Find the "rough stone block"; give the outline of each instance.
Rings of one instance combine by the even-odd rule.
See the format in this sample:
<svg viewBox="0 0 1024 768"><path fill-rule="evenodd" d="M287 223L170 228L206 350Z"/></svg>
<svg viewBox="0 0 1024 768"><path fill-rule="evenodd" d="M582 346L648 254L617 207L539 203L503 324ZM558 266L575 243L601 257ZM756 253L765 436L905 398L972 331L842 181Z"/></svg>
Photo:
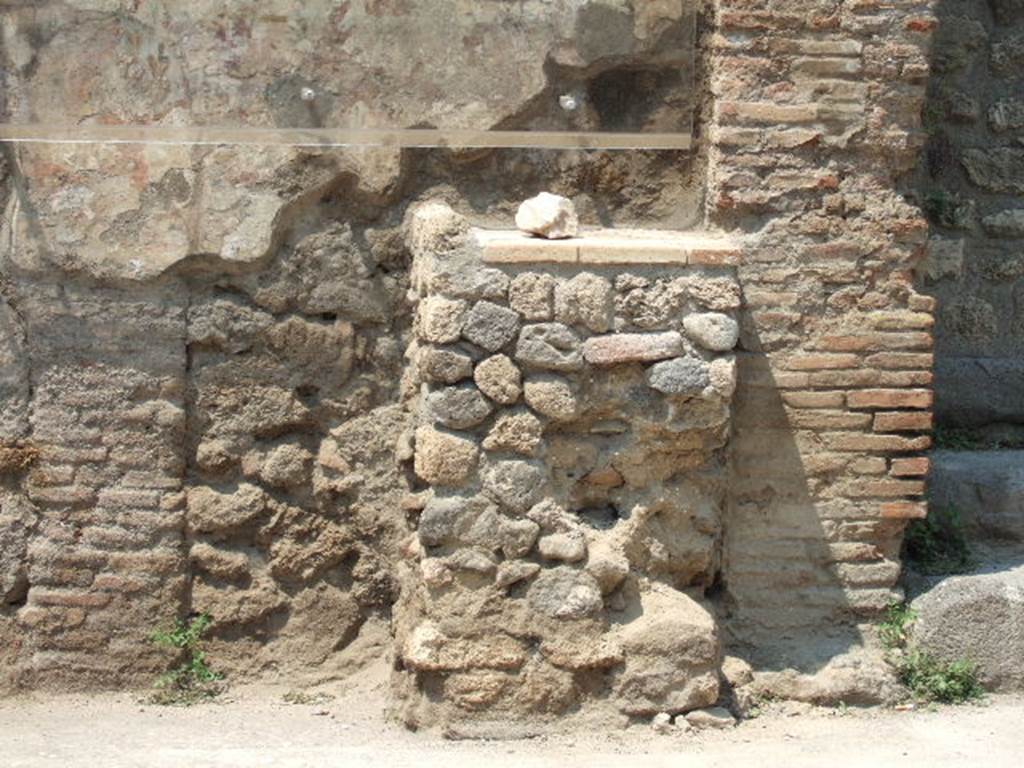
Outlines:
<svg viewBox="0 0 1024 768"><path fill-rule="evenodd" d="M939 357L935 362L936 420L945 426L962 427L983 427L987 425L1004 423L1017 424L1024 423L1024 360L1017 358Z"/></svg>
<svg viewBox="0 0 1024 768"><path fill-rule="evenodd" d="M719 313L704 313L688 315L683 322L687 335L695 342L701 346L712 351L723 352L732 350L736 346L739 336L739 325L732 317Z"/></svg>
<svg viewBox="0 0 1024 768"><path fill-rule="evenodd" d="M486 301L477 301L466 317L462 333L466 339L490 352L495 352L511 341L519 327L519 314L508 308Z"/></svg>
<svg viewBox="0 0 1024 768"><path fill-rule="evenodd" d="M947 577L913 600L910 605L917 617L911 632L912 645L948 662L968 658L977 664L981 682L988 688L1005 691L1024 691L1024 671L1019 662L1024 655L1024 568L1017 562L991 562L978 574Z"/></svg>
<svg viewBox="0 0 1024 768"><path fill-rule="evenodd" d="M559 323L542 323L524 326L521 330L515 353L516 360L526 365L542 369L561 371L572 371L582 369L583 361L580 338L568 327Z"/></svg>
<svg viewBox="0 0 1024 768"><path fill-rule="evenodd" d="M479 363L474 372L474 379L480 390L492 400L503 405L511 405L518 400L522 390L521 381L521 373L509 357L502 355L495 355Z"/></svg>
<svg viewBox="0 0 1024 768"><path fill-rule="evenodd" d="M419 477L430 484L441 486L457 486L462 484L475 472L479 451L477 446L472 440L424 426L416 429L416 441L414 470Z"/></svg>
<svg viewBox="0 0 1024 768"><path fill-rule="evenodd" d="M426 380L435 383L454 384L473 375L473 362L469 355L453 349L427 347L419 351L418 362L420 374Z"/></svg>
<svg viewBox="0 0 1024 768"><path fill-rule="evenodd" d="M429 296L419 304L419 333L421 338L428 342L440 344L455 342L460 338L465 320L468 304L461 300L452 300L437 296Z"/></svg>
<svg viewBox="0 0 1024 768"><path fill-rule="evenodd" d="M647 381L652 388L669 395L694 395L699 394L710 384L709 365L700 360L692 358L675 358L675 359L655 364L648 370Z"/></svg>
<svg viewBox="0 0 1024 768"><path fill-rule="evenodd" d="M548 321L552 319L554 310L553 299L554 289L556 282L555 278L549 274L528 272L516 276L511 282L509 290L509 302L511 307L522 315L525 320L532 321Z"/></svg>
<svg viewBox="0 0 1024 768"><path fill-rule="evenodd" d="M538 462L516 459L492 461L483 472L483 489L488 496L498 502L505 508L514 512L524 513L541 498L547 483L547 474L544 467Z"/></svg>
<svg viewBox="0 0 1024 768"><path fill-rule="evenodd" d="M562 566L542 570L531 585L527 593L527 600L530 607L542 615L558 619L582 619L597 612L602 608L603 603L599 586L592 576L584 571L568 566Z"/></svg>
<svg viewBox="0 0 1024 768"><path fill-rule="evenodd" d="M483 441L483 446L486 451L500 452L505 451L527 455L532 455L540 444L543 432L543 423L532 413L524 409L504 413L499 416Z"/></svg>
<svg viewBox="0 0 1024 768"><path fill-rule="evenodd" d="M558 321L570 325L582 325L599 334L608 331L612 326L614 314L614 295L611 283L606 278L588 273L580 273L571 279L556 286L554 296L555 316Z"/></svg>
<svg viewBox="0 0 1024 768"><path fill-rule="evenodd" d="M934 451L931 456L932 461L928 496L933 506L958 512L968 530L978 537L1024 541L1024 451Z"/></svg>
<svg viewBox="0 0 1024 768"><path fill-rule="evenodd" d="M526 403L536 412L555 421L571 421L579 415L580 409L579 399L569 381L561 377L553 375L543 375L528 379L525 384L524 395Z"/></svg>
<svg viewBox="0 0 1024 768"><path fill-rule="evenodd" d="M655 583L649 590L641 593L636 617L618 628L614 637L621 645L626 659L624 668L615 681L614 694L620 709L630 715L651 716L659 712L674 714L711 706L717 701L719 691L718 672L720 650L716 621L706 608L683 593Z"/></svg>
<svg viewBox="0 0 1024 768"><path fill-rule="evenodd" d="M462 385L443 388L430 393L427 397L427 409L433 419L440 425L454 429L469 429L478 425L489 416L493 408L489 401L473 385Z"/></svg>

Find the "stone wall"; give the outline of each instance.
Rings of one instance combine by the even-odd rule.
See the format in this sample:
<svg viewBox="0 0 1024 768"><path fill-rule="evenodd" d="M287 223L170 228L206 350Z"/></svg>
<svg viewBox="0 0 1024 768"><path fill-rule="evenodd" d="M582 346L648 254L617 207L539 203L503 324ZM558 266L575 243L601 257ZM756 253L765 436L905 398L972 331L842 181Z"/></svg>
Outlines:
<svg viewBox="0 0 1024 768"><path fill-rule="evenodd" d="M928 224L905 193L924 137L920 125L934 21L928 0L722 0L701 5L697 148L691 155L216 148L5 146L1 360L0 681L22 687L142 684L168 661L145 640L154 628L194 610L214 615L211 658L232 675L327 680L395 650L397 692L409 723L561 713L606 705L620 717L690 709L733 694L740 703L759 693L850 703L884 700L892 680L864 625L897 597L900 538L907 519L920 517L931 422L932 299L914 291L913 272L924 253ZM545 255L475 229L508 222L515 203L545 187L577 198L585 224L620 227L691 226L736 246L686 248L664 235L608 246L546 244ZM645 44L564 72L589 80L632 66L658 67ZM29 80L9 90L17 104L32 104L30 77L47 62L7 34L4 53ZM504 127L543 119L538 107L514 100L475 118ZM708 339L738 323L738 347ZM155 87L144 118L168 114ZM96 108L140 120L114 97ZM651 2L647 24L669 5Z"/></svg>
<svg viewBox="0 0 1024 768"><path fill-rule="evenodd" d="M919 271L924 289L941 301L936 332L937 415L943 427L969 429L983 442L1020 442L1024 437L1024 276L1024 150L1020 149L1024 134L1024 7L1014 0L944 0L938 4L937 44L925 114L930 140L918 174L917 189L933 228L928 258Z"/></svg>
<svg viewBox="0 0 1024 768"><path fill-rule="evenodd" d="M607 700L624 716L686 711L715 704L719 696L720 635L713 609L703 598L720 568L722 523L726 494L724 451L736 374L732 350L738 340L740 291L733 271L740 251L723 241L617 231L550 243L513 234L470 233L465 222L445 206L430 203L412 214L413 280L418 299L417 340L409 354L420 390L412 469L427 489L417 495L418 520L396 621L397 659L406 721L417 727L474 718L565 715L586 703Z"/></svg>

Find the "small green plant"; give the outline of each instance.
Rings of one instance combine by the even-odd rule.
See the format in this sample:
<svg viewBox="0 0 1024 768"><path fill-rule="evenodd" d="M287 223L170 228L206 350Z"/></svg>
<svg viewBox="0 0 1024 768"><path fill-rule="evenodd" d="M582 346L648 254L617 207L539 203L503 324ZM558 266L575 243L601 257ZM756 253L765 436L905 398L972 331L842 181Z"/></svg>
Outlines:
<svg viewBox="0 0 1024 768"><path fill-rule="evenodd" d="M918 572L927 575L939 575L963 573L970 571L975 565L963 528L959 512L953 508L933 507L926 519L912 521L907 527L904 538L904 560Z"/></svg>
<svg viewBox="0 0 1024 768"><path fill-rule="evenodd" d="M879 636L884 646L890 651L905 648L909 640L909 630L917 614L907 605L903 603L893 603L887 607L885 620L878 627Z"/></svg>
<svg viewBox="0 0 1024 768"><path fill-rule="evenodd" d="M919 701L953 704L962 703L980 698L984 695L984 690L978 678L977 665L968 659L960 659L950 662L943 662L924 652L916 650L908 650L897 660L896 669L901 681Z"/></svg>
<svg viewBox="0 0 1024 768"><path fill-rule="evenodd" d="M915 612L905 604L892 604L887 609L885 620L878 626L879 636L883 644L888 650L887 659L894 667L901 682L918 702L955 704L975 700L984 695L984 690L979 680L977 665L968 659L960 659L950 662L941 661L923 651L909 647L910 629L917 617Z"/></svg>
<svg viewBox="0 0 1024 768"><path fill-rule="evenodd" d="M189 704L218 695L222 689L217 684L223 676L211 669L201 645L202 637L212 624L212 618L208 613L191 616L187 621L179 619L170 631L155 631L151 636L151 640L160 646L177 650L181 659L178 665L160 677L155 684L157 690L152 701L162 704Z"/></svg>

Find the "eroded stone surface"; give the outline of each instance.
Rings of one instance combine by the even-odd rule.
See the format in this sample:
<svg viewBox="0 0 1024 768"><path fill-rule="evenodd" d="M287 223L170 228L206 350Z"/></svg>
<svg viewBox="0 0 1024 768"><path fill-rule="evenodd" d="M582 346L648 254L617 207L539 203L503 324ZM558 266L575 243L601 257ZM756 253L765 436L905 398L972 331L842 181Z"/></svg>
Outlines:
<svg viewBox="0 0 1024 768"><path fill-rule="evenodd" d="M700 360L688 357L675 359L655 364L649 371L648 380L651 387L666 394L675 395L690 395L700 393L710 382L708 365Z"/></svg>
<svg viewBox="0 0 1024 768"><path fill-rule="evenodd" d="M495 355L479 363L474 372L474 380L482 392L497 403L504 405L511 405L517 401L522 391L520 371L506 355Z"/></svg>
<svg viewBox="0 0 1024 768"><path fill-rule="evenodd" d="M580 369L583 363L580 339L571 329L561 323L542 323L524 326L520 332L515 354L516 359L526 365L536 368L560 371L572 371Z"/></svg>

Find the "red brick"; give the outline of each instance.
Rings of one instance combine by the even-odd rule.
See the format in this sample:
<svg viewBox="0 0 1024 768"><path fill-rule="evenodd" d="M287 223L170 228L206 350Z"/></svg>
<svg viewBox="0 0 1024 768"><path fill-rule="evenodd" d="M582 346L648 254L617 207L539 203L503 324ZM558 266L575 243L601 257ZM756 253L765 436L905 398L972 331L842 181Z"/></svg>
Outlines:
<svg viewBox="0 0 1024 768"><path fill-rule="evenodd" d="M789 417L790 424L796 428L807 429L858 429L866 427L871 423L871 415L864 413L851 413L843 411L838 412L821 410L806 410L793 412Z"/></svg>
<svg viewBox="0 0 1024 768"><path fill-rule="evenodd" d="M913 452L927 450L931 445L931 438L926 436L912 438L892 435L837 432L821 435L826 447L832 450L856 452L868 451L891 452Z"/></svg>
<svg viewBox="0 0 1024 768"><path fill-rule="evenodd" d="M929 411L922 412L880 412L875 415L873 428L875 432L925 431L929 431L933 424L933 414Z"/></svg>
<svg viewBox="0 0 1024 768"><path fill-rule="evenodd" d="M901 458L892 460L890 474L895 477L919 477L927 475L930 465L930 460L926 457L918 457L914 458Z"/></svg>
<svg viewBox="0 0 1024 768"><path fill-rule="evenodd" d="M880 311L869 314L869 319L875 329L882 330L918 330L931 328L934 324L934 317L929 313L924 313L904 311Z"/></svg>
<svg viewBox="0 0 1024 768"><path fill-rule="evenodd" d="M931 369L934 363L934 355L930 353L881 352L870 355L865 361L866 365L882 369Z"/></svg>
<svg viewBox="0 0 1024 768"><path fill-rule="evenodd" d="M878 333L824 336L812 344L813 348L839 352L930 349L933 345L933 338L930 333L920 332L889 333L877 332Z"/></svg>
<svg viewBox="0 0 1024 768"><path fill-rule="evenodd" d="M810 373L810 385L816 387L857 387L878 386L881 382L881 372L867 368L837 371L819 371Z"/></svg>
<svg viewBox="0 0 1024 768"><path fill-rule="evenodd" d="M862 361L858 355L852 354L833 354L824 353L820 354L799 354L792 357L786 362L785 367L791 370L800 370L807 371L833 369L843 369L854 368L860 365Z"/></svg>
<svg viewBox="0 0 1024 768"><path fill-rule="evenodd" d="M936 301L934 297L922 295L912 295L907 303L910 309L917 311L934 312L936 305Z"/></svg>
<svg viewBox="0 0 1024 768"><path fill-rule="evenodd" d="M879 385L885 387L913 387L932 386L934 377L931 371L883 371L879 377Z"/></svg>
<svg viewBox="0 0 1024 768"><path fill-rule="evenodd" d="M933 393L929 390L877 389L852 392L847 395L847 405L852 408L930 408L933 403Z"/></svg>
<svg viewBox="0 0 1024 768"><path fill-rule="evenodd" d="M887 463L884 458L871 456L857 458L850 462L849 466L852 471L859 474L868 474L873 475L884 474L887 469Z"/></svg>
<svg viewBox="0 0 1024 768"><path fill-rule="evenodd" d="M814 392L810 391L804 392L786 392L782 394L783 401L788 405L795 408L841 408L846 400L843 392Z"/></svg>
<svg viewBox="0 0 1024 768"><path fill-rule="evenodd" d="M923 495L925 488L923 481L917 480L879 480L858 483L848 491L848 495L853 498L874 497L894 497Z"/></svg>
<svg viewBox="0 0 1024 768"><path fill-rule="evenodd" d="M716 266L732 266L739 265L742 261L742 252L738 250L712 249L696 249L689 252L688 257L688 264L693 265Z"/></svg>
<svg viewBox="0 0 1024 768"><path fill-rule="evenodd" d="M881 517L889 519L922 519L926 517L928 509L926 502L887 502L880 505L880 511Z"/></svg>
<svg viewBox="0 0 1024 768"><path fill-rule="evenodd" d="M103 593L33 589L31 593L32 603L39 605L52 605L88 608L100 608L109 604L112 598L111 594Z"/></svg>

